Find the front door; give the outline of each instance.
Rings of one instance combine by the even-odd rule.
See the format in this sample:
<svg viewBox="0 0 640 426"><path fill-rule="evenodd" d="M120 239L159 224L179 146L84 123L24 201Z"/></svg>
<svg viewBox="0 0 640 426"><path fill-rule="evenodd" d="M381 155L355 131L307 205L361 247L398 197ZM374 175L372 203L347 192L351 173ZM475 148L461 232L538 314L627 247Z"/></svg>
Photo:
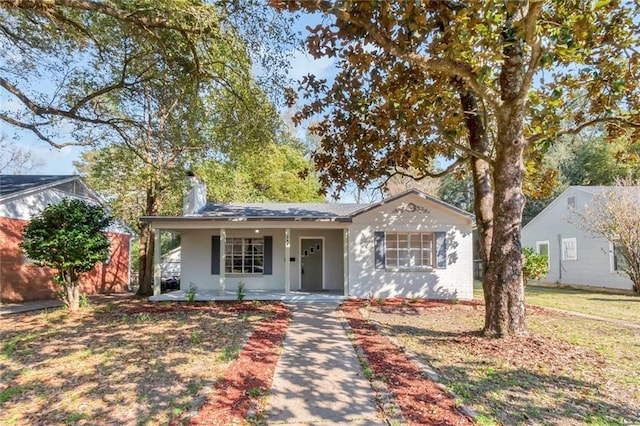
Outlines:
<svg viewBox="0 0 640 426"><path fill-rule="evenodd" d="M300 256L301 260L301 290L306 291L321 291L323 288L323 252L324 248L322 239L309 239L305 238L301 240Z"/></svg>

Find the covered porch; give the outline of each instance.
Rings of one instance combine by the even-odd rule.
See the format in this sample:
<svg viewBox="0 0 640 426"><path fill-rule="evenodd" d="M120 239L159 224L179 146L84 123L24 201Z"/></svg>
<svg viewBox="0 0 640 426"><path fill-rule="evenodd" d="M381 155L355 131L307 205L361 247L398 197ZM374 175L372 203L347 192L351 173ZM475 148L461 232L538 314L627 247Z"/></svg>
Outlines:
<svg viewBox="0 0 640 426"><path fill-rule="evenodd" d="M155 236L154 269L154 296L149 300L184 300L192 287L195 293L195 300L237 300L239 287L243 288L246 300L280 300L284 301L335 300L337 296L346 297L349 293L349 232L346 227L332 221L319 221L296 223L275 223L268 221L257 223L251 221L238 223L210 221L187 221L175 223L154 222ZM161 264L160 241L162 232L179 233L181 237L180 276L180 291L161 294Z"/></svg>
<svg viewBox="0 0 640 426"><path fill-rule="evenodd" d="M245 293L243 301L279 301L287 303L321 303L325 302L338 303L348 298L343 293L334 291L318 292L290 291L288 292L267 291L254 290ZM226 291L223 295L219 291L211 290L199 290L194 293L193 301L238 301L238 293L233 291ZM180 290L152 296L148 300L159 302L183 302L188 300L189 291Z"/></svg>

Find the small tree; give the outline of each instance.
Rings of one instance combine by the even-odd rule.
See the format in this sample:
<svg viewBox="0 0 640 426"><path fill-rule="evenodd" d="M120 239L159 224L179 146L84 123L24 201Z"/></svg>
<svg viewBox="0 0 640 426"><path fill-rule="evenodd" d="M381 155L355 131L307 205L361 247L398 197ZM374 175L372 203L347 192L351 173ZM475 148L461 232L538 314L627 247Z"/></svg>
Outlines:
<svg viewBox="0 0 640 426"><path fill-rule="evenodd" d="M548 257L544 255L536 253L531 247L523 247L522 251L524 256L523 273L524 281L525 285L528 284L529 279L539 280L545 277L549 270L548 261Z"/></svg>
<svg viewBox="0 0 640 426"><path fill-rule="evenodd" d="M605 188L594 196L590 207L586 207L584 212L574 212L578 218L577 222L587 231L595 235L603 236L614 244L626 261L621 264L622 272L629 276L633 284L633 291L640 293L640 180L626 179L618 179L615 186Z"/></svg>
<svg viewBox="0 0 640 426"><path fill-rule="evenodd" d="M70 311L76 311L79 307L80 293L79 281L81 276L92 269L97 263L106 261L109 255L110 243L103 231L111 222L112 218L107 213L102 206L89 204L83 201L74 199L64 199L61 203L49 206L30 221L23 231L23 240L21 247L29 257L39 265L54 268L58 272L52 280L63 288L61 298Z"/></svg>

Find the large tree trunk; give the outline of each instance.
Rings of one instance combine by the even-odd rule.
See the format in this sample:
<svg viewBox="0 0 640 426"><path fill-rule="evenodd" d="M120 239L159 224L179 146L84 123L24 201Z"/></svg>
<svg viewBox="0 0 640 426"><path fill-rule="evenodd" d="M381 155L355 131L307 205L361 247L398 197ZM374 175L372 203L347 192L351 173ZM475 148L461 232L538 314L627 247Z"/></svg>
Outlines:
<svg viewBox="0 0 640 426"><path fill-rule="evenodd" d="M138 254L139 258L139 269L138 273L139 283L139 287L137 293L138 296L149 296L153 295L153 257L155 240L154 239L154 231L147 222L142 225L140 233L140 241Z"/></svg>
<svg viewBox="0 0 640 426"><path fill-rule="evenodd" d="M497 128L496 157L493 172L494 194L494 206L493 236L490 253L490 259L487 265L485 281L491 292L490 300L486 317L485 334L498 337L519 336L526 336L523 274L523 257L521 249L521 227L525 198L522 190L525 171L523 161L523 156L526 143L524 132L526 87L524 87L526 65L524 40L515 23L519 16L520 10L514 7L508 10L508 17L503 30L504 48L503 52L504 58L499 80L502 105L496 111Z"/></svg>
<svg viewBox="0 0 640 426"><path fill-rule="evenodd" d="M476 218L482 267L483 291L485 303L485 327L489 322L489 308L492 294L491 283L487 280L486 270L490 257L493 234L493 206L494 200L490 165L486 158L491 157L485 124L479 109L475 95L468 91L460 89L460 98L465 117L465 121L469 134L469 140L470 148L479 155L470 159L474 190L474 211Z"/></svg>
<svg viewBox="0 0 640 426"><path fill-rule="evenodd" d="M149 296L153 295L153 277L155 238L155 230L147 223L143 223L140 232L139 257L139 286L137 296ZM157 195L158 189L157 178L156 180L153 175L147 185L146 196L145 216L154 216L158 214L159 209L158 207L159 203Z"/></svg>
<svg viewBox="0 0 640 426"><path fill-rule="evenodd" d="M520 141L514 140L505 147L503 144L497 155L494 173L495 195L494 210L495 214L490 259L487 265L485 281L491 290L490 302L487 307L485 334L493 336L502 337L527 335L525 320L524 289L522 274L523 263L520 237L522 212L524 207L524 196L522 190L524 171L522 160L522 148L524 144Z"/></svg>

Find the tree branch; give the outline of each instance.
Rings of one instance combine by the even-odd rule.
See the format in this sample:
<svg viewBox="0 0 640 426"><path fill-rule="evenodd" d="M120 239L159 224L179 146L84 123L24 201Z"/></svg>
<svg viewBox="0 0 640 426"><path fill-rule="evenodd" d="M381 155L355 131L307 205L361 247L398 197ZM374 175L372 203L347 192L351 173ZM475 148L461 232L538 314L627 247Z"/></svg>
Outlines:
<svg viewBox="0 0 640 426"><path fill-rule="evenodd" d="M88 145L85 143L74 142L58 143L56 142L42 133L37 127L45 123L40 124L36 123L30 124L19 121L0 112L0 120L4 121L17 127L29 130L35 134L38 138L46 142L55 148L60 149L67 146L81 146Z"/></svg>
<svg viewBox="0 0 640 426"><path fill-rule="evenodd" d="M495 108L499 108L503 103L499 94L489 87L479 82L478 77L473 71L470 66L446 59L430 58L414 52L407 52L402 49L390 38L382 34L374 24L354 16L341 8L343 2L337 1L335 3L329 0L308 0L308 2L312 2L316 9L329 14L332 14L338 18L356 24L366 31L371 38L382 48L397 57L424 70L432 72L437 72L449 77L457 77L464 81L466 86L484 100Z"/></svg>
<svg viewBox="0 0 640 426"><path fill-rule="evenodd" d="M556 133L556 136L572 135L576 135L586 128L600 124L607 123L618 123L623 124L628 127L640 128L640 122L636 122L623 117L618 116L616 117L602 117L591 120L581 124L578 126L560 131ZM546 136L542 134L537 134L527 138L527 143L534 143L544 138Z"/></svg>
<svg viewBox="0 0 640 426"><path fill-rule="evenodd" d="M379 190L382 190L394 176L400 176L404 177L409 178L417 182L422 180L428 177L431 178L439 178L449 174L454 170L461 164L467 161L468 157L462 156L456 159L453 163L443 170L436 172L427 172L429 171L421 172L421 176L415 176L414 174L401 170L394 166L393 172L388 175L380 185L375 188Z"/></svg>
<svg viewBox="0 0 640 426"><path fill-rule="evenodd" d="M49 115L62 117L75 120L86 123L111 126L127 123L135 126L135 122L127 120L104 120L97 118L91 118L76 114L78 108L74 107L69 110L65 110L49 107L42 107L34 102L19 89L7 80L0 76L0 86L16 97L34 114L41 117ZM89 95L78 102L87 102L95 96ZM121 87L121 85L115 85L116 87ZM10 121L4 120L10 123ZM42 124L36 125L41 126Z"/></svg>
<svg viewBox="0 0 640 426"><path fill-rule="evenodd" d="M542 53L542 38L536 34L536 22L542 10L543 5L543 1L531 1L528 12L523 21L524 38L525 42L531 47L531 54L528 66L525 72L519 96L524 99L531 86L534 74L537 69Z"/></svg>

